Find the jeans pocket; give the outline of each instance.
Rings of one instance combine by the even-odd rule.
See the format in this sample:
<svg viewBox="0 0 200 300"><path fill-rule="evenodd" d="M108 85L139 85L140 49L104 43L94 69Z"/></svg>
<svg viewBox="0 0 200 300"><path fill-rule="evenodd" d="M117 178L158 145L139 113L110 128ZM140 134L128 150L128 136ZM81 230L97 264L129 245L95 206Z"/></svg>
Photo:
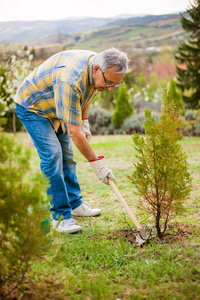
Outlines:
<svg viewBox="0 0 200 300"><path fill-rule="evenodd" d="M35 112L30 111L26 109L22 106L16 103L15 108L15 110L16 114L21 121L31 121L40 119L42 117L38 116Z"/></svg>

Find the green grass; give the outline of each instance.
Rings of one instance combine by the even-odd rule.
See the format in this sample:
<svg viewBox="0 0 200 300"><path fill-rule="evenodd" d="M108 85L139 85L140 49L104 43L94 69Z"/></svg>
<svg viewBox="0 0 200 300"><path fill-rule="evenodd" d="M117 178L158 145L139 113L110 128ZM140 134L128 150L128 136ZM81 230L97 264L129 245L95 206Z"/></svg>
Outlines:
<svg viewBox="0 0 200 300"><path fill-rule="evenodd" d="M31 269L28 275L29 281L36 283L35 292L39 293L38 299L54 299L93 300L140 299L200 299L200 289L199 246L199 213L200 203L199 199L200 189L200 138L190 137L180 141L188 156L188 161L193 180L193 188L190 198L186 203L186 211L183 216L179 216L170 223L175 225L168 232L168 237L163 244L153 240L142 248L135 245L130 244L126 238L112 239L112 231L134 226L131 220L126 216L119 202L109 186L105 185L98 181L85 158L74 148L75 158L77 162L77 172L81 187L84 201L88 201L91 205L102 209L102 215L95 218L77 218L79 224L84 227L84 232L72 235L62 234L52 231L51 236L52 243L47 251L38 255L32 262ZM136 210L138 199L133 192L134 186L127 180L127 175L131 173L135 153L131 136L122 136L97 136L93 137L91 144L98 155L105 155L107 164L114 172L117 178L116 185L140 222L145 217ZM25 146L32 147L32 158L31 163L33 168L39 168L39 161L36 151L32 146L27 134L18 134L17 139L23 139ZM176 224L188 228L187 234L181 239L174 239L174 234L178 230Z"/></svg>

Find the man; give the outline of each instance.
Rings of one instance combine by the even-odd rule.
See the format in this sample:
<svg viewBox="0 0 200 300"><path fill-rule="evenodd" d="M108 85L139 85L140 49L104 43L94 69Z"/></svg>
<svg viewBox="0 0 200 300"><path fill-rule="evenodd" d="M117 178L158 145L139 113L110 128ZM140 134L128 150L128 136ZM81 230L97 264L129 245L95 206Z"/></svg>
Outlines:
<svg viewBox="0 0 200 300"><path fill-rule="evenodd" d="M91 208L87 202L82 202L82 198L80 188L76 174L76 164L73 158L73 153L71 139L82 154L89 162L98 179L108 185L108 178L115 181L115 177L105 164L103 156L98 157L93 150L89 143L91 136L89 128L88 117L89 104L92 98L97 92L112 91L114 87L121 85L123 77L128 70L128 59L126 54L114 48L103 51L98 54L93 52L81 50L64 51L56 54L51 57L33 71L24 81L20 87L15 99L16 105L16 113L20 120L30 135L39 155L41 170L49 180L50 185L47 191L47 195L51 195L51 209L53 220L53 228L60 232L73 233L82 229L71 216L95 216L101 213L100 209Z"/></svg>

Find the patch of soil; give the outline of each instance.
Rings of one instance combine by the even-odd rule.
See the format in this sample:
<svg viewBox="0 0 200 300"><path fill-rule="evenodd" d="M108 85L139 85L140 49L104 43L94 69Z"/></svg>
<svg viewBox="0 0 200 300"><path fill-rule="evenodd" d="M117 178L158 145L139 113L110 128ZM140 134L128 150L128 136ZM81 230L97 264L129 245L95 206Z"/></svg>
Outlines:
<svg viewBox="0 0 200 300"><path fill-rule="evenodd" d="M185 242L188 238L189 236L196 235L198 230L197 229L194 225L191 227L187 224L185 224L177 222L173 222L173 223L168 224L168 227L166 233L165 233L163 238L164 242L168 243Z"/></svg>
<svg viewBox="0 0 200 300"><path fill-rule="evenodd" d="M188 238L188 236L195 235L197 234L198 229L194 226L190 227L189 225L180 223L179 222L169 223L167 229L162 238L158 238L154 235L152 233L150 238L147 242L151 241L158 244L163 243L176 243L180 242L184 243ZM131 245L133 244L137 244L137 240L136 237L138 236L138 232L136 230L124 228L125 229L116 230L112 230L108 233L102 234L100 234L109 240L113 240L124 239L128 241ZM145 229L147 235L150 235L150 231L149 229Z"/></svg>
<svg viewBox="0 0 200 300"><path fill-rule="evenodd" d="M130 245L134 244L138 244L136 245L141 246L144 244L144 241L138 231L136 230L124 228L125 229L114 230L108 231L110 232L100 234L100 236L104 236L103 237L108 239L109 240L114 240L123 239L128 241ZM151 232L150 230L145 230L146 234L147 234L148 238L146 241L145 239L145 243L148 243L149 241L149 237ZM95 237L90 237L91 240L95 240L97 238Z"/></svg>
<svg viewBox="0 0 200 300"><path fill-rule="evenodd" d="M124 228L126 229L115 230L111 230L107 236L107 239L110 240L115 240L120 239L122 238L127 239L130 244L135 244L136 239L136 235L138 234L136 230L135 231L131 229L128 229Z"/></svg>

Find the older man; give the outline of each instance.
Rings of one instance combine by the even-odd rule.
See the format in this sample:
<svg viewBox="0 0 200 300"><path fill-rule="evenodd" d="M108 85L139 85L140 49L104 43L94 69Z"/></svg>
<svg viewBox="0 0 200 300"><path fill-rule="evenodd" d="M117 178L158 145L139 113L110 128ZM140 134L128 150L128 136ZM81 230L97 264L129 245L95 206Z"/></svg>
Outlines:
<svg viewBox="0 0 200 300"><path fill-rule="evenodd" d="M50 185L47 191L47 195L51 195L51 209L53 220L53 226L57 231L71 233L82 230L82 226L81 228L71 216L95 216L100 214L102 210L93 208L86 202L82 202L82 198L80 188L76 174L76 164L73 158L73 153L71 139L82 154L89 162L96 175L103 183L108 184L108 178L115 181L115 177L105 164L103 156L98 157L90 145L89 142L91 135L89 128L88 117L88 113L90 101L97 92L112 91L114 87L121 85L123 77L128 70L128 59L126 54L114 48L104 51L98 54L90 51L80 50L65 51L55 54L34 70L24 81L20 87L15 99L16 105L16 113L20 120L27 130L38 152L40 159L41 170L49 180Z"/></svg>

